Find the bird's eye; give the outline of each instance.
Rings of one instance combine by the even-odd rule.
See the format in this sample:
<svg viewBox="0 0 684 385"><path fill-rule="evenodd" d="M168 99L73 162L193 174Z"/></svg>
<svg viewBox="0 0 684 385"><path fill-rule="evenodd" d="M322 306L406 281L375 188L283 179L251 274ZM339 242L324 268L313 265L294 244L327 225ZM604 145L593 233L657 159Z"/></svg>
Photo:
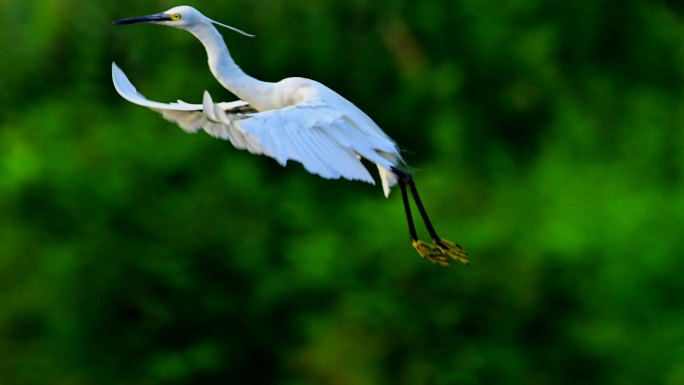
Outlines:
<svg viewBox="0 0 684 385"><path fill-rule="evenodd" d="M170 17L172 21L179 21L181 18L181 14L177 13L175 13L170 16Z"/></svg>

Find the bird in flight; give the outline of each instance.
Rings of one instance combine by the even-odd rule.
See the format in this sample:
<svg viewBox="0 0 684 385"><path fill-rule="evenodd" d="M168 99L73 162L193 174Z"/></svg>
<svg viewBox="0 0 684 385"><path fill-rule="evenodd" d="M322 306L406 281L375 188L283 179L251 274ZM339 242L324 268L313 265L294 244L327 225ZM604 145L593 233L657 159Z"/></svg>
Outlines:
<svg viewBox="0 0 684 385"><path fill-rule="evenodd" d="M384 193L387 197L392 187L398 184L400 188L412 245L422 257L434 263L449 266L451 259L469 265L467 255L459 245L438 236L419 197L412 175L408 172L397 145L373 120L352 103L321 83L306 78L292 77L274 83L261 81L246 74L233 60L221 35L215 26L221 26L251 37L243 31L211 19L189 6L178 6L162 13L116 20L115 25L147 23L169 26L190 32L202 43L206 51L210 70L219 83L241 100L230 102L215 103L208 92L204 92L202 104L191 104L181 101L166 103L151 101L139 93L119 67L112 62L112 75L115 88L122 97L132 103L149 108L162 114L164 118L179 125L185 132L194 133L201 129L211 136L230 141L236 148L273 158L284 166L289 159L301 163L307 171L327 179L345 178L374 184L374 180L362 162L361 157L377 166ZM418 238L411 211L409 195L411 195L433 243L427 243Z"/></svg>

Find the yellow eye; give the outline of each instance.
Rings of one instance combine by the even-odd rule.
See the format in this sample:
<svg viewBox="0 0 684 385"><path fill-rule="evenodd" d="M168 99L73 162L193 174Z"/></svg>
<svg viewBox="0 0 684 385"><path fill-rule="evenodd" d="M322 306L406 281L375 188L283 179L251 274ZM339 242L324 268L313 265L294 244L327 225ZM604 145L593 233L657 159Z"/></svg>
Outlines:
<svg viewBox="0 0 684 385"><path fill-rule="evenodd" d="M175 13L170 16L170 17L172 21L179 21L181 18L181 14L177 13Z"/></svg>

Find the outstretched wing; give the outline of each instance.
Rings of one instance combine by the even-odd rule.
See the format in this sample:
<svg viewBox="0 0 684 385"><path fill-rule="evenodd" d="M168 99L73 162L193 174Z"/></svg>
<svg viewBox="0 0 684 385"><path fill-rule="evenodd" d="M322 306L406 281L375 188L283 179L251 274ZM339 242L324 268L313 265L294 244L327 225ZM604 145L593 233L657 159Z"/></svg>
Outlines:
<svg viewBox="0 0 684 385"><path fill-rule="evenodd" d="M374 180L359 159L359 154L350 143L342 143L338 141L333 131L337 131L335 125L341 118L339 112L327 109L322 105L312 103L298 105L256 113L243 120L234 121L232 124L237 127L249 137L260 144L265 154L272 157L282 165L286 164L288 160L293 160L301 163L307 171L329 179L334 179L342 177L351 180L359 180L374 184Z"/></svg>
<svg viewBox="0 0 684 385"><path fill-rule="evenodd" d="M393 181L386 179L393 177L389 171L399 158L395 144L389 139L378 141L377 133L360 127L353 116L332 107L324 100L302 102L285 108L256 112L245 102L214 103L208 93L204 94L203 104L191 104L180 101L168 104L151 101L138 92L119 67L112 64L112 75L116 90L126 100L159 112L168 120L176 123L187 132L194 133L201 128L211 136L230 141L235 147L271 157L283 165L292 160L302 163L306 170L325 178L333 179L342 177L351 180L359 180L374 184L374 180L358 158L363 157L377 164L380 169L386 196Z"/></svg>
<svg viewBox="0 0 684 385"><path fill-rule="evenodd" d="M200 128L211 136L230 141L232 145L239 149L245 149L256 154L263 154L258 143L251 142L231 124L225 124L232 120L245 118L246 114L254 111L247 102L241 100L214 104L206 91L203 104L190 104L180 100L174 103L162 103L149 100L143 95L139 93L120 68L113 62L112 67L112 77L115 88L122 97L132 103L149 108L162 114L165 119L177 124L185 131L189 133L196 133ZM217 111L224 121L218 121L215 117Z"/></svg>

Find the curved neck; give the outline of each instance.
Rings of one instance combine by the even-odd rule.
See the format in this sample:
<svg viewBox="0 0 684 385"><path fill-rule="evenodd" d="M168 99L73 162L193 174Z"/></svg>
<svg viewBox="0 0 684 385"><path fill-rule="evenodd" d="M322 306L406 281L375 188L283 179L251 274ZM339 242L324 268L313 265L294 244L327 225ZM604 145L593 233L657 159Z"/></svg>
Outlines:
<svg viewBox="0 0 684 385"><path fill-rule="evenodd" d="M221 35L212 24L202 24L195 28L188 30L200 40L206 50L208 57L208 63L211 71L215 78L227 89L241 99L249 103L257 110L265 110L270 108L273 91L273 83L265 82L256 79L246 74L233 60Z"/></svg>

